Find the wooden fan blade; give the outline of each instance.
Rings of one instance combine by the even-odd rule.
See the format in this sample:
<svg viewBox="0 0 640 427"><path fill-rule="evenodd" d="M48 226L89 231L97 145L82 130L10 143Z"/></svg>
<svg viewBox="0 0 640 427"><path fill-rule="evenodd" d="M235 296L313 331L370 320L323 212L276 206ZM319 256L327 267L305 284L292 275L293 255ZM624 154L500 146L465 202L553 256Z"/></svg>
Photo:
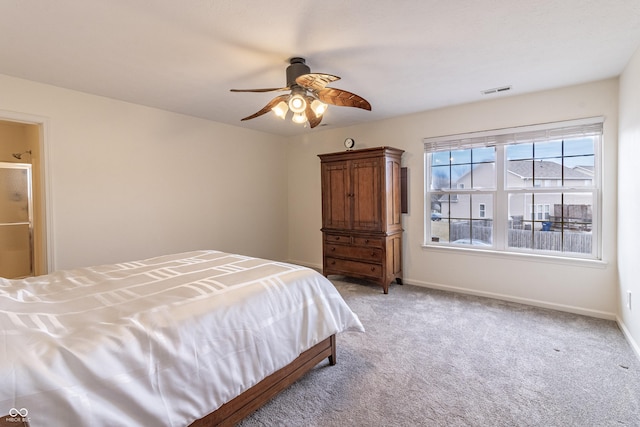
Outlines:
<svg viewBox="0 0 640 427"><path fill-rule="evenodd" d="M332 75L319 73L310 73L304 74L296 78L296 83L301 86L307 88L311 90L317 91L325 88L328 83L340 80L340 77Z"/></svg>
<svg viewBox="0 0 640 427"><path fill-rule="evenodd" d="M322 115L318 117L317 117L315 113L311 107L311 103L313 102L314 98L310 96L306 96L307 104L305 112L305 114L310 126L310 128L314 128L319 125L322 120Z"/></svg>
<svg viewBox="0 0 640 427"><path fill-rule="evenodd" d="M258 93L267 92L278 91L289 90L288 86L283 88L273 88L253 89L230 89L231 92L260 92Z"/></svg>
<svg viewBox="0 0 640 427"><path fill-rule="evenodd" d="M338 106L355 107L371 111L371 107L370 103L360 96L344 90L332 88L325 88L317 92L317 95L320 100L326 103Z"/></svg>
<svg viewBox="0 0 640 427"><path fill-rule="evenodd" d="M265 106L262 109L255 113L247 117L241 119L241 121L244 121L252 119L260 116L268 112L281 101L285 101L288 96L289 95L281 95L274 98Z"/></svg>

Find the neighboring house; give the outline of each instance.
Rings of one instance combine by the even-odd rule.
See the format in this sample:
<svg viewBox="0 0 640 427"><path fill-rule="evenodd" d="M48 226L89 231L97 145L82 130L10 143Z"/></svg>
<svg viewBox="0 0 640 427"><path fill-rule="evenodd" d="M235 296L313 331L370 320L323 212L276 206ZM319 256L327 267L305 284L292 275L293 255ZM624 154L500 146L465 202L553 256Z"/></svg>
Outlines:
<svg viewBox="0 0 640 427"><path fill-rule="evenodd" d="M536 188L544 188L560 186L563 179L566 187L583 187L591 185L593 178L593 167L587 166L578 166L570 168L552 161L542 160L519 160L509 162L506 181L508 188L517 189L530 188L531 192L515 192L511 197L509 203L509 215L511 219L526 220L552 220L554 216L560 216L562 212L554 213L555 209L562 209L562 205L569 206L591 206L591 197L580 193L574 194L565 191L563 199L560 193L535 193ZM441 197L438 201L440 207L434 206L433 210L438 211L443 217L464 218L469 218L470 207L473 219L493 219L493 203L491 194L474 193L470 196L466 194L453 194ZM452 187L457 190L491 188L495 188L495 165L491 163L481 163L452 183ZM578 209L584 219L583 209Z"/></svg>

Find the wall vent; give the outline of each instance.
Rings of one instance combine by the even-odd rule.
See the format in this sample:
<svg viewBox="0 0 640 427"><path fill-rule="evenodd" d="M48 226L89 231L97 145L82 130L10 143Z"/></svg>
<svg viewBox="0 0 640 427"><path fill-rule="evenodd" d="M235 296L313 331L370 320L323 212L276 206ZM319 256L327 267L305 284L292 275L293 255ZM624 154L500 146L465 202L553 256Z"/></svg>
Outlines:
<svg viewBox="0 0 640 427"><path fill-rule="evenodd" d="M481 92L483 95L487 95L491 94L504 92L508 91L512 89L512 86L504 86L502 87L494 88L486 90L481 91Z"/></svg>

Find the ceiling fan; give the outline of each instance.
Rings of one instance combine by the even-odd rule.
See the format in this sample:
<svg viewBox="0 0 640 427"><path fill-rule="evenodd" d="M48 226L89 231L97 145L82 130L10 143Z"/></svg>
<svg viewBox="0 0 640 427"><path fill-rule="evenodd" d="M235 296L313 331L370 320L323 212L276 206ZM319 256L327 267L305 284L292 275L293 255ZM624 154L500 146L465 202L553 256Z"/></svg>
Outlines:
<svg viewBox="0 0 640 427"><path fill-rule="evenodd" d="M370 103L360 96L344 90L328 87L327 84L339 80L340 77L328 74L310 72L310 67L306 65L304 58L292 57L286 71L287 86L279 88L247 89L231 89L232 92L257 92L290 91L289 94L280 95L274 98L259 111L240 120L242 121L249 120L260 116L272 110L279 117L284 119L290 109L293 114L292 121L301 124L309 123L310 128L318 127L329 104L338 106L355 107L370 111L371 107Z"/></svg>

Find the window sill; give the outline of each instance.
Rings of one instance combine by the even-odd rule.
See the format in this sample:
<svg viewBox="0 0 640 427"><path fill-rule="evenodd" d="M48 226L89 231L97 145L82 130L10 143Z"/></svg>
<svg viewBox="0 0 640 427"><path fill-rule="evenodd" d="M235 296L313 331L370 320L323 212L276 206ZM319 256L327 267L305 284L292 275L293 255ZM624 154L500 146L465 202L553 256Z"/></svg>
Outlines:
<svg viewBox="0 0 640 427"><path fill-rule="evenodd" d="M467 256L474 256L487 257L499 259L555 264L593 268L604 269L608 267L609 263L603 260L582 258L564 257L550 255L500 251L489 248L477 249L479 248L470 248L428 244L423 244L422 248L427 251L435 252L448 253Z"/></svg>

